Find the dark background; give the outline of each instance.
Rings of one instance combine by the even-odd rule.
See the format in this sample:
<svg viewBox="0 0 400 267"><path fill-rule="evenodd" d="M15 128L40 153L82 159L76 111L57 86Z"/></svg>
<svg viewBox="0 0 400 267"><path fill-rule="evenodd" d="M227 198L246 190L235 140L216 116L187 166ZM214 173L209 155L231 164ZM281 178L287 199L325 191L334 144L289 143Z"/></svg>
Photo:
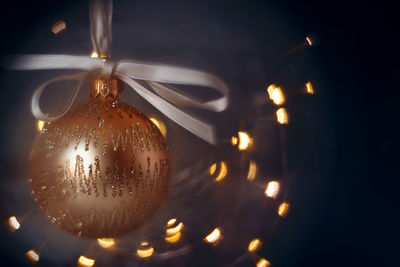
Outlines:
<svg viewBox="0 0 400 267"><path fill-rule="evenodd" d="M318 99L321 113L317 117L322 120L319 139L319 150L315 152L319 159L315 174L300 183L293 183L300 189L292 191L296 200L293 212L277 230L271 261L277 266L399 266L398 258L400 232L397 201L399 181L399 176L396 172L398 131L396 125L398 121L397 76L399 72L398 31L398 21L395 6L382 0L369 3L362 1L272 1L280 12L297 23L299 33L318 32L322 43L315 48L314 57L318 58L320 72ZM19 51L17 44L29 42L30 30L54 10L61 10L70 6L74 2L47 1L9 1L2 3L2 14L0 18L0 52L5 54ZM267 1L217 1L203 4L223 8L226 12L243 13L243 28L254 17L262 18ZM1 88L2 112L1 120L13 115L6 113L22 92L17 89L9 90ZM17 261L5 253L7 244L1 243L1 260L3 266L15 265ZM2 145L9 131L1 131ZM6 220L7 214L1 209L1 218ZM302 189L309 190L306 194L300 193ZM179 2L174 1L170 4L179 6ZM3 158L1 164L9 164ZM306 184L312 184L312 192Z"/></svg>

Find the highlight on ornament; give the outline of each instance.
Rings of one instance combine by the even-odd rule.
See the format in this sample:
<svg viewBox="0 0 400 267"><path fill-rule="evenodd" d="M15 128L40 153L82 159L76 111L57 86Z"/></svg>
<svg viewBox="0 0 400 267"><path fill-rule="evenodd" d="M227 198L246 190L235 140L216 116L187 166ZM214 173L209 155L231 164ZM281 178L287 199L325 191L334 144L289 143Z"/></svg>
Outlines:
<svg viewBox="0 0 400 267"><path fill-rule="evenodd" d="M256 264L257 267L270 267L271 265L271 263L267 260L263 258L261 258Z"/></svg>
<svg viewBox="0 0 400 267"><path fill-rule="evenodd" d="M256 178L258 170L258 167L255 161L251 160L250 159L249 166L247 176L247 180L252 181Z"/></svg>
<svg viewBox="0 0 400 267"><path fill-rule="evenodd" d="M254 252L261 248L262 244L261 240L257 238L252 240L251 240L248 245L248 251L250 252Z"/></svg>
<svg viewBox="0 0 400 267"><path fill-rule="evenodd" d="M283 125L288 124L289 120L289 118L285 108L279 108L276 112L276 116L278 123L283 124Z"/></svg>
<svg viewBox="0 0 400 267"><path fill-rule="evenodd" d="M10 218L9 216L8 222L9 228L11 232L13 232L19 229L20 228L20 224L18 220L15 216L11 216Z"/></svg>
<svg viewBox="0 0 400 267"><path fill-rule="evenodd" d="M86 267L90 267L94 266L95 262L95 259L94 259L81 255L78 259L78 266Z"/></svg>
<svg viewBox="0 0 400 267"><path fill-rule="evenodd" d="M286 217L289 211L289 207L290 207L289 203L285 202L284 202L280 204L278 208L278 215L282 217Z"/></svg>
<svg viewBox="0 0 400 267"><path fill-rule="evenodd" d="M266 187L265 194L268 198L270 198L275 199L277 196L279 192L280 188L280 183L277 181L272 181L268 182Z"/></svg>
<svg viewBox="0 0 400 267"><path fill-rule="evenodd" d="M39 132L43 130L41 129L43 129L45 125L45 121L39 120L37 120L36 127L37 125L37 129Z"/></svg>
<svg viewBox="0 0 400 267"><path fill-rule="evenodd" d="M105 248L109 248L114 246L115 244L115 240L112 238L99 238L98 237L97 242L101 247Z"/></svg>
<svg viewBox="0 0 400 267"><path fill-rule="evenodd" d="M314 89L310 81L308 81L305 85L307 95L308 94L314 94Z"/></svg>
<svg viewBox="0 0 400 267"><path fill-rule="evenodd" d="M207 243L215 244L213 243L215 243L222 238L220 227L219 229L218 227L216 228L208 235L204 238L204 241Z"/></svg>
<svg viewBox="0 0 400 267"><path fill-rule="evenodd" d="M275 85L276 84L272 84L267 87L267 92L269 96L269 99L276 105L281 105L285 102L285 98L281 88Z"/></svg>
<svg viewBox="0 0 400 267"><path fill-rule="evenodd" d="M40 258L39 253L35 250L31 250L27 251L25 255L27 259L33 263L34 263L38 262Z"/></svg>
<svg viewBox="0 0 400 267"><path fill-rule="evenodd" d="M167 135L167 130L165 125L161 120L157 119L154 117L149 117L150 121L152 121L157 127L160 131L164 137L165 139Z"/></svg>

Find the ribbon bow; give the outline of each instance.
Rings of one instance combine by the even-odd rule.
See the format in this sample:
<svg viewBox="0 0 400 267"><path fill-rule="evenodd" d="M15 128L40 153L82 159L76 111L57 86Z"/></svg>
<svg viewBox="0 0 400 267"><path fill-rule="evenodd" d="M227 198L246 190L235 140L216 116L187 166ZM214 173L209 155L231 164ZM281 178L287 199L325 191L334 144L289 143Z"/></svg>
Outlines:
<svg viewBox="0 0 400 267"><path fill-rule="evenodd" d="M94 48L100 58L91 58L87 56L57 55L21 55L8 57L2 62L5 68L16 70L74 69L82 70L76 74L60 76L45 82L36 88L32 98L31 107L33 115L39 120L53 121L64 115L71 107L81 87L86 76L90 73L101 71L109 76L115 76L127 84L141 96L170 119L195 135L212 144L216 144L214 127L182 111L175 106L200 108L216 112L224 111L228 104L228 98L229 90L225 83L217 77L211 74L191 69L148 63L144 63L132 60L112 61L108 59L110 53L112 4L112 0L92 0L90 7L91 35ZM62 80L77 80L79 85L74 89L73 96L62 113L51 117L44 114L40 109L39 102L43 90L51 83ZM178 92L170 88L164 84L175 84L208 87L220 92L223 96L217 99L206 102L201 102ZM155 93L137 82L137 80L145 81L148 86L153 89Z"/></svg>

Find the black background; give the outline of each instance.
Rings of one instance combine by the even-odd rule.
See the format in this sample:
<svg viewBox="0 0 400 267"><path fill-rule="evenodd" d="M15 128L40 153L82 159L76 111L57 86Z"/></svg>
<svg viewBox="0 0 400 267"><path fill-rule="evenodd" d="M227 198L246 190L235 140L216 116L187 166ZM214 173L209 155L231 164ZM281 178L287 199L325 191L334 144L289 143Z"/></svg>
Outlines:
<svg viewBox="0 0 400 267"><path fill-rule="evenodd" d="M317 184L320 191L317 205L310 205L310 199L293 196L297 200L296 209L279 229L274 249L276 266L399 266L397 257L400 247L399 220L397 202L399 176L396 171L398 155L396 150L398 134L396 127L398 120L397 78L399 71L398 21L395 7L388 2L376 1L369 3L365 1L277 1L277 5L291 18L298 21L299 31L320 33L321 45L315 48L320 61L324 82L318 99L327 111L323 115L327 131L320 131L327 134L321 138L324 145L318 152L323 162L319 168L332 167L325 170L319 170L323 177L311 177L307 182ZM0 53L12 53L19 42L27 42L26 35L34 24L41 20L43 14L49 14L51 10L59 10L68 6L72 2L52 1L2 1L0 21ZM262 16L263 1L219 1L218 5L226 6L227 12L243 8L243 12L251 12L247 16ZM2 111L6 112L13 103L6 98L18 96L18 92L11 93L1 87ZM11 257L3 253L5 245L1 240L0 262L2 266L14 265L16 261ZM310 218L306 220L302 219L305 213ZM2 212L0 216L4 219L8 216ZM248 8L253 5L259 8Z"/></svg>

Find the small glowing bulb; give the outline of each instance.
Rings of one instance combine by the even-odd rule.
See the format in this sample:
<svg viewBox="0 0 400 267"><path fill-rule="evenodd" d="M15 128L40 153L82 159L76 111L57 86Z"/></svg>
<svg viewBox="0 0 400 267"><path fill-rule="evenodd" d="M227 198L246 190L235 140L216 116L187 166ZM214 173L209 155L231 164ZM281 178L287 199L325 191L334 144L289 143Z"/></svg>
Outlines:
<svg viewBox="0 0 400 267"><path fill-rule="evenodd" d="M208 243L215 243L217 241L221 238L221 232L219 228L215 228L211 233L204 238L204 241Z"/></svg>
<svg viewBox="0 0 400 267"><path fill-rule="evenodd" d="M285 202L283 202L283 204L282 202L278 208L278 215L282 217L285 217L288 213L290 204L289 206L289 203Z"/></svg>
<svg viewBox="0 0 400 267"><path fill-rule="evenodd" d="M146 249L137 249L137 255L141 258L147 258L152 256L154 252L154 251L153 247L150 247Z"/></svg>
<svg viewBox="0 0 400 267"><path fill-rule="evenodd" d="M95 51L93 51L90 56L92 58L98 58L99 56L97 52Z"/></svg>
<svg viewBox="0 0 400 267"><path fill-rule="evenodd" d="M270 100L272 100L274 104L278 105L282 105L285 101L285 97L284 96L281 88L276 86L275 84L270 84L272 85L268 86L267 90Z"/></svg>
<svg viewBox="0 0 400 267"><path fill-rule="evenodd" d="M37 251L33 250L30 250L25 253L27 254L25 254L28 260L34 263L38 262L40 257L39 258L39 253Z"/></svg>
<svg viewBox="0 0 400 267"><path fill-rule="evenodd" d="M248 251L253 252L254 252L260 248L262 244L261 240L257 238L258 239L254 239L249 243L248 247Z"/></svg>
<svg viewBox="0 0 400 267"><path fill-rule="evenodd" d="M9 216L8 223L9 225L12 232L13 232L19 229L20 228L20 224L15 216L11 216L10 218Z"/></svg>
<svg viewBox="0 0 400 267"><path fill-rule="evenodd" d="M173 218L171 219L167 222L167 226L172 226L174 223L175 225L176 219L177 218Z"/></svg>
<svg viewBox="0 0 400 267"><path fill-rule="evenodd" d="M114 246L115 242L113 238L98 238L97 241L100 246L104 248L109 248L113 246Z"/></svg>
<svg viewBox="0 0 400 267"><path fill-rule="evenodd" d="M311 82L307 82L306 85L306 92L309 94L314 94L314 90L312 86Z"/></svg>
<svg viewBox="0 0 400 267"><path fill-rule="evenodd" d="M95 260L84 256L80 256L78 260L78 264L79 266L90 267L94 265L95 264Z"/></svg>
<svg viewBox="0 0 400 267"><path fill-rule="evenodd" d="M261 258L256 264L257 267L269 267L271 266L270 262L265 259Z"/></svg>
<svg viewBox="0 0 400 267"><path fill-rule="evenodd" d="M210 176L214 175L215 171L216 171L217 165L218 164L214 163L210 166L209 170L209 174Z"/></svg>
<svg viewBox="0 0 400 267"><path fill-rule="evenodd" d="M238 138L234 136L232 136L231 141L231 142L233 146L237 145L238 141Z"/></svg>
<svg viewBox="0 0 400 267"><path fill-rule="evenodd" d="M249 167L247 175L247 179L251 181L254 180L257 174L257 165L254 161L250 160Z"/></svg>
<svg viewBox="0 0 400 267"><path fill-rule="evenodd" d="M37 122L37 129L39 132L43 130L41 129L43 129L45 125L45 121L39 120Z"/></svg>
<svg viewBox="0 0 400 267"><path fill-rule="evenodd" d="M279 108L276 112L277 121L281 124L288 124L288 120L289 121L287 113L285 108Z"/></svg>
<svg viewBox="0 0 400 267"><path fill-rule="evenodd" d="M241 150L245 150L252 144L252 140L250 136L245 132L239 131L238 134L239 138L239 142L238 149Z"/></svg>
<svg viewBox="0 0 400 267"><path fill-rule="evenodd" d="M149 117L149 118L157 127L160 131L164 137L165 138L166 138L167 132L166 126L165 125L162 121L153 117Z"/></svg>
<svg viewBox="0 0 400 267"><path fill-rule="evenodd" d="M268 183L265 192L265 194L267 197L275 199L277 196L279 192L280 188L280 183L277 181L271 181L269 182Z"/></svg>

